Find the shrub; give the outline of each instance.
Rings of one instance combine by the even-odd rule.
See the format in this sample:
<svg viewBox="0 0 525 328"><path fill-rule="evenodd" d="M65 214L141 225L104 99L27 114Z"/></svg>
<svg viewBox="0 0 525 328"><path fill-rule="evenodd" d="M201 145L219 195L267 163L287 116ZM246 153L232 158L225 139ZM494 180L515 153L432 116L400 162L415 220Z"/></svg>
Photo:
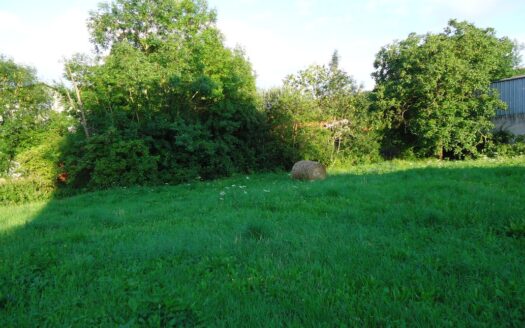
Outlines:
<svg viewBox="0 0 525 328"><path fill-rule="evenodd" d="M507 131L501 130L494 133L491 140L487 144L483 150L484 154L490 157L510 157L525 156L525 136L518 136L511 133Z"/></svg>
<svg viewBox="0 0 525 328"><path fill-rule="evenodd" d="M18 179L7 179L0 183L0 205L5 205L18 204L35 201L46 200L51 198L56 190L56 185L54 181L35 177L25 177Z"/></svg>
<svg viewBox="0 0 525 328"><path fill-rule="evenodd" d="M379 141L378 126L379 122L368 110L368 94L361 92L354 94L350 93L337 94L331 98L315 99L311 95L286 87L280 89L274 89L263 94L263 102L262 109L266 115L275 144L275 148L280 150L282 160L290 169L294 162L303 159L319 161L327 166L334 165L352 165L360 163L369 163L379 160Z"/></svg>
<svg viewBox="0 0 525 328"><path fill-rule="evenodd" d="M51 133L47 133L48 139L40 145L37 145L24 151L15 157L15 161L21 165L18 171L23 177L30 177L51 181L55 181L60 171L61 152L60 151L61 145L64 139L64 136Z"/></svg>
<svg viewBox="0 0 525 328"><path fill-rule="evenodd" d="M71 187L103 188L135 184L174 183L197 177L213 178L270 167L274 163L273 154L265 145L268 139L262 114L257 111L255 79L252 68L245 55L240 49L225 48L222 36L216 27L214 11L209 9L205 1L184 0L178 3L170 0L154 1L119 0L101 6L97 12L92 12L89 23L96 48L109 50L103 61L90 61L78 56L67 62L68 78L81 89L82 99L71 104L72 111L78 114L83 126L65 148L66 170L71 174ZM145 18L153 27L144 26ZM148 17L140 17L144 13L148 13Z"/></svg>
<svg viewBox="0 0 525 328"><path fill-rule="evenodd" d="M18 163L14 173L21 178L14 178L8 177L2 180L0 184L0 204L13 204L48 199L56 193L58 184L57 178L62 171L61 164L61 151L62 145L67 136L67 128L68 118L61 115L54 115L52 120L47 123L45 127L41 127L38 131L34 131L32 141L34 145L23 150L15 157L13 162Z"/></svg>
<svg viewBox="0 0 525 328"><path fill-rule="evenodd" d="M70 178L68 182L69 187L94 189L155 183L158 178L158 156L151 156L144 140L134 139L129 139L119 134L114 129L86 140L81 138L77 140L73 136L66 146L65 168Z"/></svg>
<svg viewBox="0 0 525 328"><path fill-rule="evenodd" d="M52 124L56 115L52 110L52 98L49 89L38 81L36 71L32 68L17 64L12 60L0 55L0 175L5 174L15 156L23 151L40 143L39 135Z"/></svg>
<svg viewBox="0 0 525 328"><path fill-rule="evenodd" d="M381 49L376 57L373 76L376 84L373 94L375 110L381 113L386 123L384 135L385 150L389 150L394 155L403 153L406 148L419 157L431 157L462 159L468 156L475 156L493 127L492 120L497 110L506 107L497 94L490 86L490 82L509 76L519 59L518 52L514 43L507 38L498 38L494 29L481 29L469 23L451 20L442 33L421 35L411 34L404 40L395 42Z"/></svg>

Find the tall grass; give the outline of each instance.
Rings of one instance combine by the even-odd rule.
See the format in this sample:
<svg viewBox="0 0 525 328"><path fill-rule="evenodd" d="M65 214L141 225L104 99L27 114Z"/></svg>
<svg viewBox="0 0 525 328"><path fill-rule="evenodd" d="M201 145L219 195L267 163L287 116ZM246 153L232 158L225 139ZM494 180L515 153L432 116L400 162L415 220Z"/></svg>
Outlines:
<svg viewBox="0 0 525 328"><path fill-rule="evenodd" d="M346 170L333 171L331 177L321 182L295 182L285 174L243 176L211 182L199 182L171 187L117 189L48 202L0 208L0 327L67 326L152 326L236 326L257 327L282 326L522 326L525 321L525 201L525 164L522 158L509 161L453 162L392 162Z"/></svg>

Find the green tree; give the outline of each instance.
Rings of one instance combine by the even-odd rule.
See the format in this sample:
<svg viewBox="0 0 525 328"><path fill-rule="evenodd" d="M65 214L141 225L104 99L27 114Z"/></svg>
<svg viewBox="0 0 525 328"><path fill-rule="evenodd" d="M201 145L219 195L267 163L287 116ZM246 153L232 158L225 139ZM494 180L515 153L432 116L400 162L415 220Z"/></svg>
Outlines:
<svg viewBox="0 0 525 328"><path fill-rule="evenodd" d="M37 137L38 133L48 124L52 113L52 98L49 89L43 84L38 81L35 70L29 67L17 64L12 60L0 55L0 173L4 172L8 169L9 163L15 156L23 150L35 145L40 141Z"/></svg>
<svg viewBox="0 0 525 328"><path fill-rule="evenodd" d="M516 67L513 73L512 76L520 76L525 75L525 67L518 67L517 69Z"/></svg>
<svg viewBox="0 0 525 328"><path fill-rule="evenodd" d="M190 41L197 35L208 29L215 29L216 12L208 8L207 2L203 0L118 0L100 3L98 11L93 11L87 25L91 32L91 40L98 51L109 50L114 44L124 41L145 52L151 52L169 41L181 40Z"/></svg>
<svg viewBox="0 0 525 328"><path fill-rule="evenodd" d="M253 70L242 50L225 48L222 35L215 25L215 12L208 9L206 2L198 0L163 0L159 1L139 0L120 0L100 5L99 11L91 13L89 24L93 41L99 52L94 60L74 58L67 67L67 78L78 86L80 96L72 102L78 114L84 113L90 138L80 134L71 139L72 143L67 149L67 163L74 185L95 187L163 182L177 182L198 176L210 178L231 174L236 171L254 170L274 164L265 157L264 141L267 136L264 130L263 117L257 110L257 97ZM139 177L121 173L136 172ZM130 163L130 165L111 165L111 163ZM142 156L148 160L137 160Z"/></svg>
<svg viewBox="0 0 525 328"><path fill-rule="evenodd" d="M328 165L338 162L348 162L353 163L374 160L377 156L378 145L373 120L368 110L369 104L367 94L360 89L354 79L347 73L339 67L339 55L335 50L329 65L312 65L294 75L290 75L286 78L282 89L271 90L265 94L264 109L270 122L274 136L281 142L281 146L289 161L294 161L298 159L311 159L320 161Z"/></svg>
<svg viewBox="0 0 525 328"><path fill-rule="evenodd" d="M451 20L443 33L420 35L412 34L406 39L386 46L376 55L374 78L377 84L373 94L375 108L381 112L386 122L384 149L395 154L401 151L413 150L418 156L437 156L441 158L447 155L456 158L476 153L478 147L484 143L493 126L491 120L497 108L504 108L504 104L490 87L492 81L511 75L513 69L519 62L515 45L507 38L498 38L492 28L480 29L469 23Z"/></svg>
<svg viewBox="0 0 525 328"><path fill-rule="evenodd" d="M351 95L359 92L359 87L353 78L346 72L339 67L340 58L336 49L333 54L329 65L312 65L303 70L299 71L298 73L287 76L284 82L285 87L288 87L297 91L304 95L308 95L319 101L328 100L339 95Z"/></svg>

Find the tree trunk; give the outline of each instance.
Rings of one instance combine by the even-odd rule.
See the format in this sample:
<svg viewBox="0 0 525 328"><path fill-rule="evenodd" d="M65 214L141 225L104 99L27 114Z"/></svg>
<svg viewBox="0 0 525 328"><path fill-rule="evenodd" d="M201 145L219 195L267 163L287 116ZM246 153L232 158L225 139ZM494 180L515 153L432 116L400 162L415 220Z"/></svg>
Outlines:
<svg viewBox="0 0 525 328"><path fill-rule="evenodd" d="M79 88L76 82L73 77L71 70L68 64L66 62L65 68L66 66L68 76L75 90L77 103L76 101L77 106L74 106L74 104L73 100L70 95L66 90L67 94L67 95L71 105L79 110L80 114L81 122L82 127L83 127L86 138L90 139L90 133L88 127L87 122L81 97L81 93Z"/></svg>

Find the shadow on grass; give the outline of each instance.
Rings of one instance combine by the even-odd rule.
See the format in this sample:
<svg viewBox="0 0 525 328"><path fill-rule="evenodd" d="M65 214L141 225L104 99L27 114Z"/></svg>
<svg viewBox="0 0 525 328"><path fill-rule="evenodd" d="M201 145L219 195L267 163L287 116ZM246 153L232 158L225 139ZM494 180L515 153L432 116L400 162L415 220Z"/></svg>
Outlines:
<svg viewBox="0 0 525 328"><path fill-rule="evenodd" d="M350 325L366 326L391 325L499 325L518 326L525 321L525 260L523 253L525 242L525 165L499 166L484 163L485 167L451 165L443 168L422 168L382 173L338 174L322 182L306 183L293 181L285 174L268 174L173 186L125 188L93 193L37 204L0 208L0 294L0 327L40 326L153 326L158 327L209 326Z"/></svg>

